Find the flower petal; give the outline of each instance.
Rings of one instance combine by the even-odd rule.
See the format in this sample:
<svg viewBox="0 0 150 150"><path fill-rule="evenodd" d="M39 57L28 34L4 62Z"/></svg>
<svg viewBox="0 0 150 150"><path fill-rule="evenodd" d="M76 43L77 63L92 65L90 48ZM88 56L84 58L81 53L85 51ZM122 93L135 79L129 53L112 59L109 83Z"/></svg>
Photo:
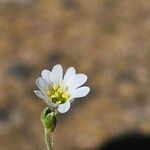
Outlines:
<svg viewBox="0 0 150 150"><path fill-rule="evenodd" d="M70 86L71 89L75 89L79 87L84 84L87 80L87 76L84 74L77 74L76 76L73 84L71 88Z"/></svg>
<svg viewBox="0 0 150 150"><path fill-rule="evenodd" d="M56 84L61 84L63 76L63 70L61 65L59 64L58 64L54 66L51 73L51 80L54 84L58 83Z"/></svg>
<svg viewBox="0 0 150 150"><path fill-rule="evenodd" d="M49 70L45 69L41 72L41 74L42 78L46 80L47 82L51 84L51 72Z"/></svg>
<svg viewBox="0 0 150 150"><path fill-rule="evenodd" d="M83 97L87 95L89 93L90 89L90 88L86 86L82 86L84 87L81 87L72 91L71 94L72 97L75 98Z"/></svg>
<svg viewBox="0 0 150 150"><path fill-rule="evenodd" d="M47 100L47 98L44 94L44 93L38 90L35 90L34 93L39 97L44 100Z"/></svg>
<svg viewBox="0 0 150 150"><path fill-rule="evenodd" d="M75 67L71 67L69 68L68 68L64 76L64 82L65 82L70 78L73 76L75 76L76 72L74 68Z"/></svg>
<svg viewBox="0 0 150 150"><path fill-rule="evenodd" d="M54 106L54 103L47 98L49 97L45 97L47 96L42 92L38 90L35 90L34 93L39 97L44 100L47 104L48 105L52 107Z"/></svg>
<svg viewBox="0 0 150 150"><path fill-rule="evenodd" d="M64 83L70 90L72 86L73 86L75 78L76 78L76 75L75 75L71 77Z"/></svg>
<svg viewBox="0 0 150 150"><path fill-rule="evenodd" d="M48 89L49 85L47 81L46 83L46 80L40 77L36 79L36 83L39 89L44 93L46 93L44 92Z"/></svg>
<svg viewBox="0 0 150 150"><path fill-rule="evenodd" d="M61 113L65 113L69 110L71 105L69 101L65 102L67 103L61 104L58 106L58 111Z"/></svg>

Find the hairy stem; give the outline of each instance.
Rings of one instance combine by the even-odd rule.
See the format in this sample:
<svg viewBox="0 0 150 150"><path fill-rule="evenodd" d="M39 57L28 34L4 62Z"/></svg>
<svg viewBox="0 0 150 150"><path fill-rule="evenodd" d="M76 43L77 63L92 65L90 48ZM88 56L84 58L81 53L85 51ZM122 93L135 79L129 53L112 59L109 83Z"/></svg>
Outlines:
<svg viewBox="0 0 150 150"><path fill-rule="evenodd" d="M49 131L48 132L45 128L45 141L47 149L48 150L53 150L53 139L52 135L53 133Z"/></svg>

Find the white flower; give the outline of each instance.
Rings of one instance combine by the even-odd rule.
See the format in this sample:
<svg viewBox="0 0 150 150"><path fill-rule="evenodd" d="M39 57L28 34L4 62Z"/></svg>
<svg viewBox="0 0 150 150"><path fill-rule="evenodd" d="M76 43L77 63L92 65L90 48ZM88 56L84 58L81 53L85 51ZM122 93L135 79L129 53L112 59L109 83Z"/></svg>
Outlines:
<svg viewBox="0 0 150 150"><path fill-rule="evenodd" d="M50 71L46 69L41 72L41 77L40 77L36 79L36 83L39 89L34 91L37 96L41 98L46 102L49 107L53 108L57 108L57 109L60 113L64 113L68 111L70 108L71 102L76 98L83 97L87 95L89 93L90 89L89 87L85 86L81 87L87 80L87 76L84 74L76 74L76 70L72 67L68 68L63 79L63 70L61 65L58 64L53 67L52 71Z"/></svg>

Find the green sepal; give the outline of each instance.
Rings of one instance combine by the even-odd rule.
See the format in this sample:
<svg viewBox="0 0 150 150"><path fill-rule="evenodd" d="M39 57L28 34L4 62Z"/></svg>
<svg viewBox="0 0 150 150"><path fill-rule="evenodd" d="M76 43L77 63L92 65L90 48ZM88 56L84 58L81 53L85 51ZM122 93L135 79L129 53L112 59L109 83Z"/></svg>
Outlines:
<svg viewBox="0 0 150 150"><path fill-rule="evenodd" d="M56 126L57 121L56 117L54 113L51 109L47 107L47 108L44 109L41 114L40 118L43 124L45 129L47 130L45 131L52 132L53 132Z"/></svg>

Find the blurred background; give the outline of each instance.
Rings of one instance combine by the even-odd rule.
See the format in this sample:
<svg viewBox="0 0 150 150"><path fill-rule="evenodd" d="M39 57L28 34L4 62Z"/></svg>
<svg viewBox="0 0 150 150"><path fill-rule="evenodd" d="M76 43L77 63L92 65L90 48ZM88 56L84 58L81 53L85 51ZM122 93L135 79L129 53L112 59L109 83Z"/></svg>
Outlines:
<svg viewBox="0 0 150 150"><path fill-rule="evenodd" d="M45 103L34 95L33 90L37 89L35 84L35 80L44 68L51 69L53 65L60 63L65 69L73 65L80 73L86 73L89 76L87 84L91 87L91 92L87 97L76 100L69 112L59 116L56 130L54 136L54 146L55 150L94 150L101 149L105 143L125 135L130 136L135 135L147 137L150 135L150 82L149 78L150 54L150 0L90 0L86 1L82 0L0 0L0 102L0 150L45 150L45 145L43 135L43 127L39 119L40 112L46 107Z"/></svg>

